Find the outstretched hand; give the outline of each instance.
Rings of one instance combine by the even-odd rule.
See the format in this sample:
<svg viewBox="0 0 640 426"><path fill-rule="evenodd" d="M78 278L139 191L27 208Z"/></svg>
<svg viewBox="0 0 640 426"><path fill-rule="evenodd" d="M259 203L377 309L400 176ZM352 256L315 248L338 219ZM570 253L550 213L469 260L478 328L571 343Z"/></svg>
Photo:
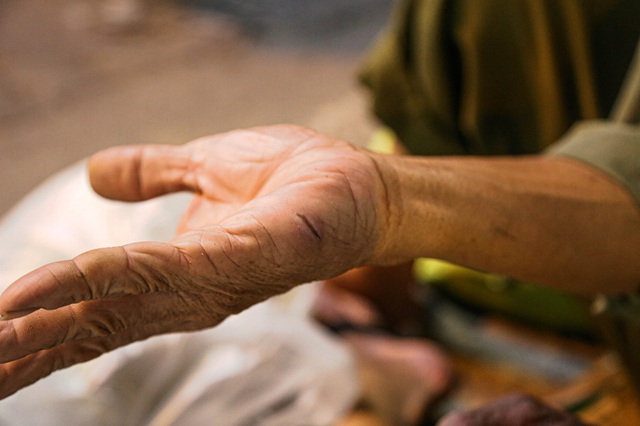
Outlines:
<svg viewBox="0 0 640 426"><path fill-rule="evenodd" d="M379 233L386 214L384 186L375 160L366 151L306 129L292 126L273 126L203 138L183 146L149 146L113 148L94 155L89 162L91 184L98 193L108 198L133 202L183 190L196 194L183 216L176 237L168 242L140 242L118 247L95 249L70 260L45 265L14 282L0 297L0 311L5 321L0 322L0 397L5 397L59 369L94 358L118 347L162 333L196 330L214 326L229 316L274 295L285 292L297 284L335 276L353 267L374 262L382 239Z"/></svg>

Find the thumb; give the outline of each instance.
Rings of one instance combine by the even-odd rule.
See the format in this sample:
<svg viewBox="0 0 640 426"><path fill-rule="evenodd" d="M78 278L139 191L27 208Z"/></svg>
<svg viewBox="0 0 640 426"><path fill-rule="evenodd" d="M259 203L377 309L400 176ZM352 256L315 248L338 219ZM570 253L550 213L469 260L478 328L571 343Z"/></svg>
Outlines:
<svg viewBox="0 0 640 426"><path fill-rule="evenodd" d="M185 146L157 145L143 145L141 146L125 146L109 148L94 155L88 160L88 169L90 182L94 190L100 195L106 198L124 201L139 201L148 199L168 193L186 190L197 191L195 180L190 170L193 164L190 157L190 150Z"/></svg>

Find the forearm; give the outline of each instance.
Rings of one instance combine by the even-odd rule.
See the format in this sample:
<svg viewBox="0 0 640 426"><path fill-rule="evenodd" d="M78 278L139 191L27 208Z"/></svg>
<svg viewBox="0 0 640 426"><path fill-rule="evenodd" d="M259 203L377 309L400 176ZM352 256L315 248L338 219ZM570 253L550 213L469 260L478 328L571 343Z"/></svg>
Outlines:
<svg viewBox="0 0 640 426"><path fill-rule="evenodd" d="M380 259L397 260L425 257L438 258L480 270L508 275L515 278L579 292L633 292L640 283L640 213L634 201L624 189L604 174L571 159L548 157L491 158L420 158L387 156L379 158L387 187L389 216L387 233L380 251Z"/></svg>

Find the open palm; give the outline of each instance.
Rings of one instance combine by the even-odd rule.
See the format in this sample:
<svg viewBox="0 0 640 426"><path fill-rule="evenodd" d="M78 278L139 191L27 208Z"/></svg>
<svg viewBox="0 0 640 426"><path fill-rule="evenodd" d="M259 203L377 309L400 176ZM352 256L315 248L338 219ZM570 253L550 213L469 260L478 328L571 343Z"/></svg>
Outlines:
<svg viewBox="0 0 640 426"><path fill-rule="evenodd" d="M162 333L195 330L216 325L226 317L301 283L335 276L351 268L372 262L380 239L377 231L384 216L384 188L374 160L365 151L306 129L292 126L276 126L208 137L180 147L154 146L114 148L95 155L89 163L92 186L104 197L128 201L138 201L177 191L190 190L196 195L184 214L175 238L168 242L139 242L119 247L95 249L70 260L46 265L15 281L0 297L0 309L6 321L0 323L0 397L4 397L58 369L91 359L115 348Z"/></svg>

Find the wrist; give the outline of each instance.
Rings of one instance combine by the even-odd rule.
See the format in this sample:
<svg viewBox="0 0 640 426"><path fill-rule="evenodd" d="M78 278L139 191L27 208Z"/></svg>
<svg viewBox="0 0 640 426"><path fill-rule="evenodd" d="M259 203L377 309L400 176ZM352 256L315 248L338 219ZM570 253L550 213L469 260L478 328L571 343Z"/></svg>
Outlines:
<svg viewBox="0 0 640 426"><path fill-rule="evenodd" d="M437 258L476 269L498 273L526 281L550 285L565 289L592 292L606 287L610 291L627 291L638 284L637 252L640 230L637 207L630 196L617 183L593 170L571 160L546 157L494 158L464 158L387 156L378 158L380 173L389 197L386 221L387 227L381 231L375 259L380 263L390 263L421 257Z"/></svg>
<svg viewBox="0 0 640 426"><path fill-rule="evenodd" d="M425 160L417 161L413 156L374 154L373 158L377 168L383 190L379 199L379 240L374 253L374 262L378 264L395 264L412 260L418 257L441 257L446 250L446 239L441 236L448 234L446 228L451 225L450 210L446 208L442 195L443 187L438 183L443 180L441 175L448 172L438 167L426 167L422 164Z"/></svg>

